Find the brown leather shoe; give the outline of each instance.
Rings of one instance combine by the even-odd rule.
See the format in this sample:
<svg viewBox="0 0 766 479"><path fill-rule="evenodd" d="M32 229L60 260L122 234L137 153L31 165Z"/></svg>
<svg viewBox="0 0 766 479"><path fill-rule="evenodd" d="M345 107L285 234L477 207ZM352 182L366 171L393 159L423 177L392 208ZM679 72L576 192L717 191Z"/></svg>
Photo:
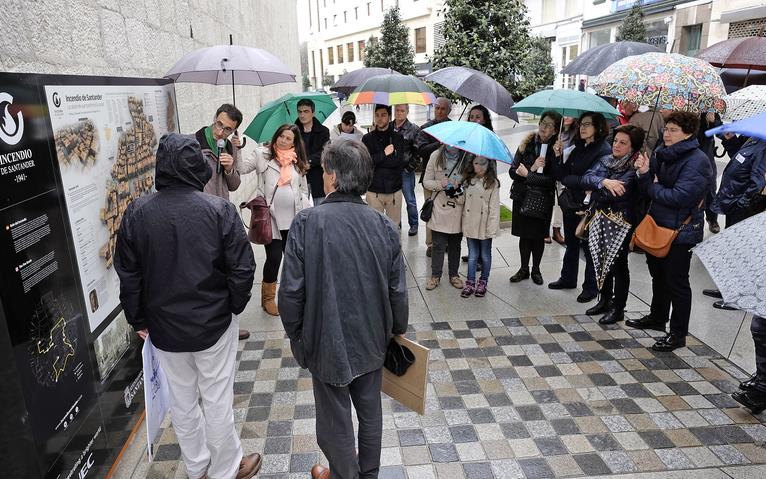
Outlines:
<svg viewBox="0 0 766 479"><path fill-rule="evenodd" d="M329 468L326 467L319 464L315 464L311 470L311 475L313 479L331 479L331 474Z"/></svg>
<svg viewBox="0 0 766 479"><path fill-rule="evenodd" d="M256 475L259 471L261 467L262 461L261 455L257 453L254 453L247 456L244 456L241 461L239 470L236 476L236 479L249 479Z"/></svg>
<svg viewBox="0 0 766 479"><path fill-rule="evenodd" d="M241 329L239 329L238 336L239 340L245 340L249 338L250 336L251 335L249 331Z"/></svg>
<svg viewBox="0 0 766 479"><path fill-rule="evenodd" d="M559 227L554 227L553 229L552 240L561 245L565 245L565 241L563 236L561 233L561 228Z"/></svg>

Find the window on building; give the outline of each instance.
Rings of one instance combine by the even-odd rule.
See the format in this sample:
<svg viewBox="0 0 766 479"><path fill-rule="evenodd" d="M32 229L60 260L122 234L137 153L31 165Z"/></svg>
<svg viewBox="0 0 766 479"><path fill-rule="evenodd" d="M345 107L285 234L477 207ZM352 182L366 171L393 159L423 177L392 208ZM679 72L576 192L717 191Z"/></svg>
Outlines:
<svg viewBox="0 0 766 479"><path fill-rule="evenodd" d="M355 19L358 19L358 7L354 7Z"/></svg>
<svg viewBox="0 0 766 479"><path fill-rule="evenodd" d="M365 46L366 48L365 40L359 40L357 43L359 54L359 59L360 61L364 61L365 55Z"/></svg>
<svg viewBox="0 0 766 479"><path fill-rule="evenodd" d="M337 51L337 63L339 64L344 62L343 46L341 45L339 45L336 47Z"/></svg>
<svg viewBox="0 0 766 479"><path fill-rule="evenodd" d="M380 0L380 3L381 11L384 11L384 0Z"/></svg>
<svg viewBox="0 0 766 479"><path fill-rule="evenodd" d="M564 12L565 18L570 18L578 15L581 11L581 5L580 0L565 0L565 8Z"/></svg>
<svg viewBox="0 0 766 479"><path fill-rule="evenodd" d="M354 60L354 42L350 42L346 44L348 62L353 62Z"/></svg>
<svg viewBox="0 0 766 479"><path fill-rule="evenodd" d="M605 44L610 43L611 35L611 28L607 28L605 29L599 30L589 33L589 48L593 48L597 46Z"/></svg>
<svg viewBox="0 0 766 479"><path fill-rule="evenodd" d="M371 2L367 2L367 13L369 17L371 14Z"/></svg>
<svg viewBox="0 0 766 479"><path fill-rule="evenodd" d="M426 27L423 27L415 29L415 53L426 53Z"/></svg>
<svg viewBox="0 0 766 479"><path fill-rule="evenodd" d="M685 55L690 56L696 56L700 49L702 30L702 23L694 25L683 27L683 37L682 41L685 41L686 45L686 50Z"/></svg>
<svg viewBox="0 0 766 479"><path fill-rule="evenodd" d="M333 15L333 26L337 26L337 15Z"/></svg>
<svg viewBox="0 0 766 479"><path fill-rule="evenodd" d="M347 12L345 11L344 10L343 15L344 23L347 23Z"/></svg>
<svg viewBox="0 0 766 479"><path fill-rule="evenodd" d="M327 5L327 4L326 0L323 0L323 7L326 7Z"/></svg>
<svg viewBox="0 0 766 479"><path fill-rule="evenodd" d="M329 28L327 26L327 18L324 18L324 27L325 29Z"/></svg>
<svg viewBox="0 0 766 479"><path fill-rule="evenodd" d="M312 75L314 79L314 84L316 84L316 78L317 76L315 51L312 50L311 55L312 64L311 68L313 75Z"/></svg>
<svg viewBox="0 0 766 479"><path fill-rule="evenodd" d="M334 64L334 54L333 47L329 47L327 48L328 58L328 64L330 65Z"/></svg>
<svg viewBox="0 0 766 479"><path fill-rule="evenodd" d="M549 23L555 21L557 16L556 3L558 2L555 0L542 0L542 23Z"/></svg>

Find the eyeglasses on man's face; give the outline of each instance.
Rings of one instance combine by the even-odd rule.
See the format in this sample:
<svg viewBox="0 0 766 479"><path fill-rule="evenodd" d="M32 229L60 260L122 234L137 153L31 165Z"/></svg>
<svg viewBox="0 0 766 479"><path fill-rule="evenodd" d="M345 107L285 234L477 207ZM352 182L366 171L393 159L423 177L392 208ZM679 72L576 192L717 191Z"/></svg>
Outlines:
<svg viewBox="0 0 766 479"><path fill-rule="evenodd" d="M216 120L214 124L214 125L218 130L222 130L224 133L228 135L234 132L234 128L227 126L224 125L220 120Z"/></svg>

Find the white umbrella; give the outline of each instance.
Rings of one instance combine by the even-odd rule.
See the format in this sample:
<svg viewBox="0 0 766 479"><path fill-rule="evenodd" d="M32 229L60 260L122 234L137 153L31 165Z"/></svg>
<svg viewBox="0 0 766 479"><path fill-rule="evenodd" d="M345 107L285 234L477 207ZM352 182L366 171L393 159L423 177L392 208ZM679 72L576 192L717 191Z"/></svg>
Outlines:
<svg viewBox="0 0 766 479"><path fill-rule="evenodd" d="M766 85L750 85L722 98L727 104L726 112L724 116L724 120L736 121L752 117L762 113L766 112Z"/></svg>
<svg viewBox="0 0 766 479"><path fill-rule="evenodd" d="M766 211L740 222L703 242L692 250L703 263L722 294L725 303L731 303L737 309L761 316L766 316Z"/></svg>

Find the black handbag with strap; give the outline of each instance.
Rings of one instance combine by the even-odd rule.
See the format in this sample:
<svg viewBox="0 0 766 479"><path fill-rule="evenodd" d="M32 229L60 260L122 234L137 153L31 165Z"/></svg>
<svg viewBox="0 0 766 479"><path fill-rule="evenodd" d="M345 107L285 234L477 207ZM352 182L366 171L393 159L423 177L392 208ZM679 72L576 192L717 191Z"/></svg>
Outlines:
<svg viewBox="0 0 766 479"><path fill-rule="evenodd" d="M527 190L520 209L520 213L526 216L546 220L550 218L552 207L552 195L549 194L547 190L536 186L530 186L528 185L526 189Z"/></svg>
<svg viewBox="0 0 766 479"><path fill-rule="evenodd" d="M581 211L585 209L585 205L582 203L574 200L574 195L571 189L564 187L561 192L558 196L558 204L563 212L568 212Z"/></svg>

